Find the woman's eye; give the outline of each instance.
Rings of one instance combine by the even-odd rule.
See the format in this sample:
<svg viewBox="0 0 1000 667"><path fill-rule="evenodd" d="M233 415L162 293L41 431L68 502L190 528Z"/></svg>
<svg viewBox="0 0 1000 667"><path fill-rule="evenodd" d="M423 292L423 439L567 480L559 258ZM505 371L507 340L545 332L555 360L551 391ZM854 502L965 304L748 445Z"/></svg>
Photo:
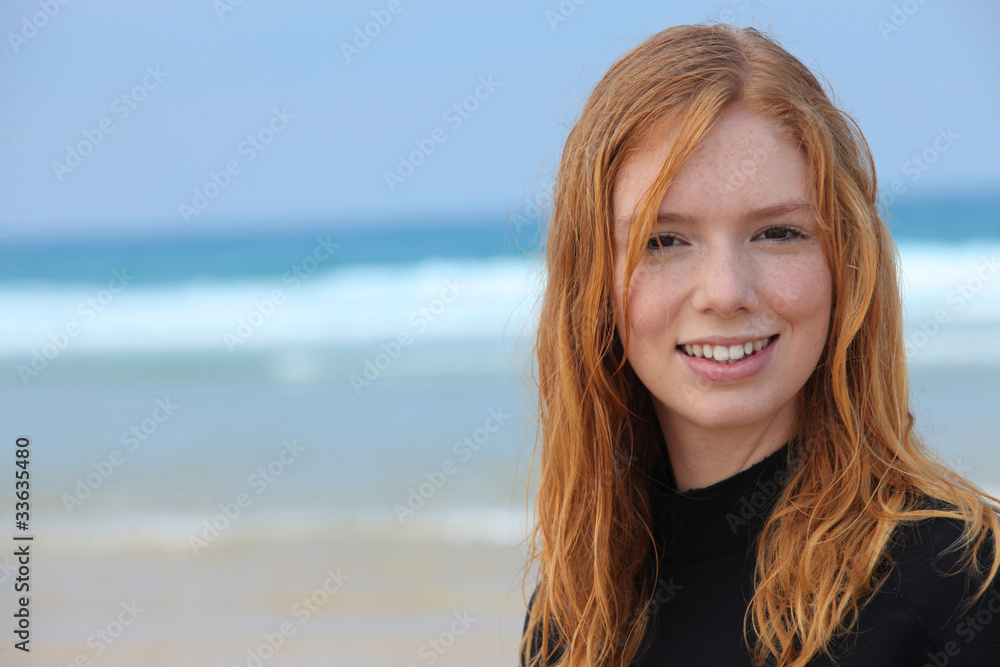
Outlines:
<svg viewBox="0 0 1000 667"><path fill-rule="evenodd" d="M758 237L766 240L785 241L789 241L798 238L807 238L806 234L800 230L796 228L788 226L774 226L763 231Z"/></svg>
<svg viewBox="0 0 1000 667"><path fill-rule="evenodd" d="M679 241L675 235L670 233L663 233L654 235L650 238L647 244L647 250L651 250L654 251L663 248L671 247L679 244Z"/></svg>

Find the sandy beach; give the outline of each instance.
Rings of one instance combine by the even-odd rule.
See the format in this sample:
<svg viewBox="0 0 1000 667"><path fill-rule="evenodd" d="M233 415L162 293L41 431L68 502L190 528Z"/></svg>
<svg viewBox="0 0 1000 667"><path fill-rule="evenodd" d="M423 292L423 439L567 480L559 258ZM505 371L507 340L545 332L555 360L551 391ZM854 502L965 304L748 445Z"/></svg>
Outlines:
<svg viewBox="0 0 1000 667"><path fill-rule="evenodd" d="M520 551L482 543L446 546L420 539L414 532L392 536L359 529L340 533L339 538L292 543L236 535L218 548L195 557L190 551L169 553L140 549L115 553L69 553L65 544L47 552L44 539L38 538L31 576L38 584L32 599L31 657L14 650L7 641L1 650L3 665L78 664L165 666L170 665L349 665L353 667L394 665L513 665L525 611L517 578L523 560Z"/></svg>

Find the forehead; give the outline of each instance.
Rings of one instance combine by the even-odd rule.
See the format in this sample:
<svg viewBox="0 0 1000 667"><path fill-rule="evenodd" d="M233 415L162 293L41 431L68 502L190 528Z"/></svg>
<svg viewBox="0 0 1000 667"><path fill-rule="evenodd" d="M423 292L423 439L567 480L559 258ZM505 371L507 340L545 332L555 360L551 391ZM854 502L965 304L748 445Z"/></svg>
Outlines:
<svg viewBox="0 0 1000 667"><path fill-rule="evenodd" d="M793 140L787 128L776 121L740 107L723 113L680 167L659 205L659 213L670 213L695 219L718 220L737 219L748 211L764 208L780 202L792 200L808 201L807 166L804 153ZM627 159L615 185L613 198L614 216L620 226L625 224L638 207L660 172L676 137L676 127L671 127L654 134Z"/></svg>

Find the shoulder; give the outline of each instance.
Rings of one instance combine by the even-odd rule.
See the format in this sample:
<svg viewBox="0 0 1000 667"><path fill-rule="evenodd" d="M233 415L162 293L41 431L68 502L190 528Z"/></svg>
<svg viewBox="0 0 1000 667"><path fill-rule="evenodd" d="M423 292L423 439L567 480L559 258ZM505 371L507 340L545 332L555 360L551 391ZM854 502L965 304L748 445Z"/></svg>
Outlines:
<svg viewBox="0 0 1000 667"><path fill-rule="evenodd" d="M534 660L541 654L543 643L543 632L540 626L536 625L531 634L528 664L534 664ZM549 638L550 652L546 659L540 663L543 665L554 664L562 657L562 650L559 646L558 634L554 632L554 627L550 626L553 631ZM532 609L534 605L538 591L537 586L528 602L522 636L528 635ZM519 667L525 667L524 656L519 655Z"/></svg>
<svg viewBox="0 0 1000 667"><path fill-rule="evenodd" d="M930 644L943 647L948 645L963 646L975 639L980 650L1000 651L1000 579L991 580L983 597L974 598L983 581L976 576L961 540L965 525L959 520L937 517L899 526L891 551L894 564L881 592L892 597L921 628ZM995 547L995 535L976 556L987 572Z"/></svg>

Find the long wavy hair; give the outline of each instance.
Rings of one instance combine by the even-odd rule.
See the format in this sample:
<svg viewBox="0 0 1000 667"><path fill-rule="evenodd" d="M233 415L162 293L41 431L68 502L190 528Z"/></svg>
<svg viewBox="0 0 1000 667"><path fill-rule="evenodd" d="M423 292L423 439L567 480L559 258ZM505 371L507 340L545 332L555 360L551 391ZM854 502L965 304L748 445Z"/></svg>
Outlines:
<svg viewBox="0 0 1000 667"><path fill-rule="evenodd" d="M813 73L772 39L755 30L716 24L674 27L654 35L616 62L597 84L568 137L559 167L545 247L547 275L535 348L539 418L536 446L541 445L534 527L529 537L524 585L535 589L520 652L523 665L626 666L640 653L654 594L656 555L647 478L664 469L665 447L649 394L626 361L627 343L617 336L612 309L614 256L612 192L623 165L640 145L669 126L678 130L672 150L637 214L626 252L626 288L655 222L657 207L677 170L724 110L737 103L787 126L807 158L810 193L834 287L830 332L816 368L804 387L790 460L796 460L757 541L755 592L745 616L744 638L757 663L799 667L828 648L832 638L850 629L863 602L884 583L893 533L902 523L947 516L963 522L964 563L982 595L1000 566L1000 549L982 561L998 528L996 500L938 461L913 428L895 245L878 211L874 165L867 143L854 121L834 105Z"/></svg>

